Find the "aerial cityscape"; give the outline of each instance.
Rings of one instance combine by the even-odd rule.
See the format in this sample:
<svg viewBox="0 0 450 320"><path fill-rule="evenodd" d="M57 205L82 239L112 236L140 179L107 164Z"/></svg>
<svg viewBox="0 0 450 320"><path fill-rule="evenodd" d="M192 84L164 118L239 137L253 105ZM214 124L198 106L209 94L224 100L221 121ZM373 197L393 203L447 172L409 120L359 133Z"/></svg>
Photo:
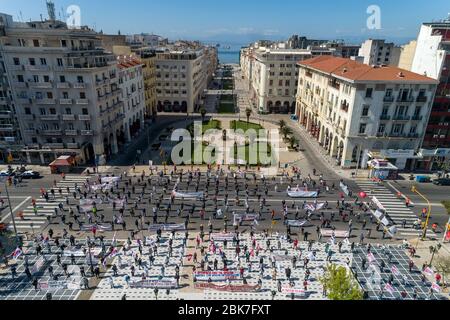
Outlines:
<svg viewBox="0 0 450 320"><path fill-rule="evenodd" d="M397 28L391 23L403 14L401 6L381 0L377 5L361 1L345 18L338 7L333 21L308 18L294 22L292 14L300 4L288 4L286 17L269 19L278 4L269 3L259 19L249 18L245 24L239 20L256 5L245 3L231 22L224 12L208 15L213 5L200 0L192 5L176 0L172 5L134 0L117 19L122 7L112 2L104 15L96 15L97 1L88 12L86 1L41 0L30 3L0 0L0 300L120 300L253 301L249 314L265 313L257 301L355 300L449 300L450 267L450 13L450 5L438 1ZM196 309L186 304L177 314L214 316L214 309ZM131 8L136 11L135 19L128 16ZM304 9L316 14L309 3Z"/></svg>

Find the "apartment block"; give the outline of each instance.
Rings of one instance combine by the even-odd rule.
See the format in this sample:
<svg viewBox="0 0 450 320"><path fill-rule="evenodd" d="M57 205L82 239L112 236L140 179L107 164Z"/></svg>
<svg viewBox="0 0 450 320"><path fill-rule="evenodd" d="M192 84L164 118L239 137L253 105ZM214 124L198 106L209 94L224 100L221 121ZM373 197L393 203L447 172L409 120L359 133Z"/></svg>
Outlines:
<svg viewBox="0 0 450 320"><path fill-rule="evenodd" d="M405 70L388 66L371 66L348 59L328 56L323 56L299 62L299 79L296 111L299 121L335 160L338 165L346 168L365 167L371 158L387 158L400 169L414 168L419 151L431 111L431 105L437 85L436 80Z"/></svg>
<svg viewBox="0 0 450 320"><path fill-rule="evenodd" d="M295 108L295 99L297 91L298 81L298 77L297 62L310 58L316 55L329 54L332 52L325 48L309 49L273 49L255 45L241 50L240 64L244 77L248 84L254 106L258 108L258 113L285 113L294 112Z"/></svg>
<svg viewBox="0 0 450 320"><path fill-rule="evenodd" d="M75 155L78 163L92 162L96 159L105 159L119 151L117 136L123 135L123 104L120 100L121 95L118 83L118 73L116 57L101 48L101 40L96 32L86 27L78 29L69 29L65 23L55 20L37 21L24 23L14 22L10 15L0 14L3 24L0 40L1 45L0 49L11 88L11 96L19 122L24 147L21 152L27 163L36 163L47 164L60 155Z"/></svg>
<svg viewBox="0 0 450 320"><path fill-rule="evenodd" d="M401 48L397 46L393 43L388 43L384 40L380 40L368 39L361 45L361 49L359 51L359 56L363 56L363 63L369 65L385 65L398 66L399 60L400 58Z"/></svg>
<svg viewBox="0 0 450 320"><path fill-rule="evenodd" d="M144 81L143 62L136 56L132 55L130 56L121 56L117 58L117 60L119 71L119 88L121 89L123 105L123 109L122 113L125 114L123 132L124 134L117 137L120 143L126 143L131 141L144 127L144 118L146 110Z"/></svg>

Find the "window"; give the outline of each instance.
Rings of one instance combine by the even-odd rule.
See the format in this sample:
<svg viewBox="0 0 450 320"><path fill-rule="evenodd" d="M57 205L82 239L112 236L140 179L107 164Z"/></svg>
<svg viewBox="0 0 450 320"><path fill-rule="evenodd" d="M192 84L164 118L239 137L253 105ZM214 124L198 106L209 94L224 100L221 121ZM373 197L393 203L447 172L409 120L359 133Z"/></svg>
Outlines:
<svg viewBox="0 0 450 320"><path fill-rule="evenodd" d="M273 80L270 80L269 82L269 86L273 86Z"/></svg>
<svg viewBox="0 0 450 320"><path fill-rule="evenodd" d="M83 108L82 110L82 114L85 115L89 115L88 110L87 108Z"/></svg>
<svg viewBox="0 0 450 320"><path fill-rule="evenodd" d="M370 107L369 105L364 105L363 108L362 115L363 117L367 117L369 115L369 111Z"/></svg>
<svg viewBox="0 0 450 320"><path fill-rule="evenodd" d="M40 114L42 115L46 115L46 111L45 108L40 108Z"/></svg>
<svg viewBox="0 0 450 320"><path fill-rule="evenodd" d="M33 81L36 83L39 82L39 76L38 75L34 75L33 77Z"/></svg>
<svg viewBox="0 0 450 320"><path fill-rule="evenodd" d="M379 128L378 129L378 134L384 134L385 130L385 124L380 124Z"/></svg>
<svg viewBox="0 0 450 320"><path fill-rule="evenodd" d="M373 88L368 88L366 89L366 93L365 97L368 98L372 98L373 94Z"/></svg>
<svg viewBox="0 0 450 320"><path fill-rule="evenodd" d="M84 83L84 81L83 76L77 76L77 82L80 83Z"/></svg>
<svg viewBox="0 0 450 320"><path fill-rule="evenodd" d="M20 82L24 82L24 79L23 75L17 75L17 81Z"/></svg>
<svg viewBox="0 0 450 320"><path fill-rule="evenodd" d="M63 99L69 99L69 95L68 92L63 92Z"/></svg>
<svg viewBox="0 0 450 320"><path fill-rule="evenodd" d="M86 99L86 96L85 92L80 92L79 95L80 99Z"/></svg>
<svg viewBox="0 0 450 320"><path fill-rule="evenodd" d="M59 78L61 83L65 83L66 81L65 76L61 75L60 76Z"/></svg>
<svg viewBox="0 0 450 320"><path fill-rule="evenodd" d="M29 64L32 66L34 66L36 63L34 58L29 58Z"/></svg>
<svg viewBox="0 0 450 320"><path fill-rule="evenodd" d="M56 109L54 108L50 108L50 110L49 110L51 115L55 115L56 113Z"/></svg>
<svg viewBox="0 0 450 320"><path fill-rule="evenodd" d="M74 127L73 123L69 123L68 126L68 130L75 130Z"/></svg>
<svg viewBox="0 0 450 320"><path fill-rule="evenodd" d="M67 41L65 40L61 40L61 46L63 47L67 47Z"/></svg>
<svg viewBox="0 0 450 320"><path fill-rule="evenodd" d="M20 59L16 57L13 58L14 65L20 65Z"/></svg>
<svg viewBox="0 0 450 320"><path fill-rule="evenodd" d="M51 92L47 92L47 99L53 99L53 93Z"/></svg>
<svg viewBox="0 0 450 320"><path fill-rule="evenodd" d="M31 109L28 107L26 107L25 110L25 114L30 115L31 113Z"/></svg>
<svg viewBox="0 0 450 320"><path fill-rule="evenodd" d="M387 89L386 92L386 97L391 97L393 93L393 90L391 89Z"/></svg>
<svg viewBox="0 0 450 320"><path fill-rule="evenodd" d="M412 126L410 129L410 134L416 134L417 130L417 126Z"/></svg>
<svg viewBox="0 0 450 320"><path fill-rule="evenodd" d="M44 82L50 82L50 77L48 75L44 75L43 78L44 78Z"/></svg>
<svg viewBox="0 0 450 320"><path fill-rule="evenodd" d="M283 86L283 80L279 80L279 84L277 85L282 86Z"/></svg>
<svg viewBox="0 0 450 320"><path fill-rule="evenodd" d="M63 59L59 58L57 58L57 65L59 66L63 66Z"/></svg>
<svg viewBox="0 0 450 320"><path fill-rule="evenodd" d="M47 62L45 58L40 58L40 64L44 66L47 65Z"/></svg>
<svg viewBox="0 0 450 320"><path fill-rule="evenodd" d="M366 130L367 124L363 123L365 124L360 124L359 133L360 134L365 134L366 132Z"/></svg>
<svg viewBox="0 0 450 320"><path fill-rule="evenodd" d="M71 115L72 113L71 108L66 108L65 110L66 114Z"/></svg>
<svg viewBox="0 0 450 320"><path fill-rule="evenodd" d="M285 82L285 86L290 86L290 80L286 80Z"/></svg>
<svg viewBox="0 0 450 320"><path fill-rule="evenodd" d="M35 39L34 41L33 39L33 46L35 47L39 47L40 45L39 40Z"/></svg>
<svg viewBox="0 0 450 320"><path fill-rule="evenodd" d="M383 116L387 116L389 111L389 107L383 107L382 114Z"/></svg>
<svg viewBox="0 0 450 320"><path fill-rule="evenodd" d="M414 113L414 116L419 116L421 113L421 109L423 109L419 106L417 106Z"/></svg>

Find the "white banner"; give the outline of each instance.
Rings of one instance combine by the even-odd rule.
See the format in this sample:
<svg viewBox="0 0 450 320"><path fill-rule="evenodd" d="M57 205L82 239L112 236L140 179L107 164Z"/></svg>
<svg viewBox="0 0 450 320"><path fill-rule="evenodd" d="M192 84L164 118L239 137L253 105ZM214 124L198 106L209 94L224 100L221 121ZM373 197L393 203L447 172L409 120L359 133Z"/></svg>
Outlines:
<svg viewBox="0 0 450 320"><path fill-rule="evenodd" d="M287 225L293 227L301 227L307 224L308 221L304 220L287 220Z"/></svg>
<svg viewBox="0 0 450 320"><path fill-rule="evenodd" d="M204 193L202 192L200 192L184 193L173 191L172 194L176 199L203 199L204 195Z"/></svg>
<svg viewBox="0 0 450 320"><path fill-rule="evenodd" d="M120 181L120 177L102 177L101 179L101 183L104 184L112 184L116 182L119 182Z"/></svg>
<svg viewBox="0 0 450 320"><path fill-rule="evenodd" d="M326 204L324 203L318 203L316 204L309 204L305 205L305 210L309 210L309 211L313 212L321 210L325 207Z"/></svg>
<svg viewBox="0 0 450 320"><path fill-rule="evenodd" d="M337 238L348 238L349 236L349 232L347 231L341 231L337 230L333 231L334 230L321 229L321 233L323 237L332 237L334 233L334 237Z"/></svg>
<svg viewBox="0 0 450 320"><path fill-rule="evenodd" d="M318 196L318 191L288 191L287 193L289 197L294 198L317 198Z"/></svg>
<svg viewBox="0 0 450 320"><path fill-rule="evenodd" d="M63 255L65 257L71 257L73 255L75 257L85 257L85 255L81 249L65 249Z"/></svg>
<svg viewBox="0 0 450 320"><path fill-rule="evenodd" d="M163 280L143 280L134 282L130 282L130 288L149 288L168 289L176 289L177 287L177 283L175 279L165 279Z"/></svg>
<svg viewBox="0 0 450 320"><path fill-rule="evenodd" d="M379 209L384 210L382 211L386 211L384 207L381 203L376 197L372 197L372 201L378 208Z"/></svg>
<svg viewBox="0 0 450 320"><path fill-rule="evenodd" d="M214 281L218 281L233 280L239 279L240 275L238 272L228 271L200 271L195 273L195 276L198 281L208 281L210 278L214 283Z"/></svg>
<svg viewBox="0 0 450 320"><path fill-rule="evenodd" d="M44 257L40 257L35 263L32 268L31 273L34 274L38 273L42 268L44 265L46 261L45 261Z"/></svg>
<svg viewBox="0 0 450 320"><path fill-rule="evenodd" d="M183 224L157 224L155 225L149 225L148 230L151 231L155 231L159 230L166 231L181 231L185 230L185 225Z"/></svg>
<svg viewBox="0 0 450 320"><path fill-rule="evenodd" d="M213 233L215 234L211 234L211 239L215 241L231 241L234 239L235 235L234 233Z"/></svg>

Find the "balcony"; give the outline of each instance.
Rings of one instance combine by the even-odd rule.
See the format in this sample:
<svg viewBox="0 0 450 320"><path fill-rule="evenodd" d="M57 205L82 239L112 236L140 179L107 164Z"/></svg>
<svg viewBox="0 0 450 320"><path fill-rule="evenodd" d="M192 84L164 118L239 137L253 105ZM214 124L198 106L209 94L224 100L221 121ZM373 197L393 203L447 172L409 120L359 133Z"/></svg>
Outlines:
<svg viewBox="0 0 450 320"><path fill-rule="evenodd" d="M78 115L78 120L83 121L89 121L91 120L91 116L89 115Z"/></svg>
<svg viewBox="0 0 450 320"><path fill-rule="evenodd" d="M29 86L30 88L41 89L49 89L53 87L52 83L50 82L29 82Z"/></svg>
<svg viewBox="0 0 450 320"><path fill-rule="evenodd" d="M40 119L43 121L59 121L59 115L42 115L41 114Z"/></svg>
<svg viewBox="0 0 450 320"><path fill-rule="evenodd" d="M62 117L63 121L75 121L75 115L71 114L64 114Z"/></svg>
<svg viewBox="0 0 450 320"><path fill-rule="evenodd" d="M416 102L424 103L427 102L427 96L418 96L416 100Z"/></svg>
<svg viewBox="0 0 450 320"><path fill-rule="evenodd" d="M381 121L388 121L392 118L388 115L381 115L380 118Z"/></svg>
<svg viewBox="0 0 450 320"><path fill-rule="evenodd" d="M423 116L419 115L414 115L413 117L412 115L412 120L415 121L421 121L423 120Z"/></svg>
<svg viewBox="0 0 450 320"><path fill-rule="evenodd" d="M11 118L12 113L10 112L12 111L0 111L0 119L7 119Z"/></svg>
<svg viewBox="0 0 450 320"><path fill-rule="evenodd" d="M77 130L65 130L65 135L68 136L77 136L78 134Z"/></svg>
<svg viewBox="0 0 450 320"><path fill-rule="evenodd" d="M35 129L26 129L23 131L25 135L35 135L37 133Z"/></svg>
<svg viewBox="0 0 450 320"><path fill-rule="evenodd" d="M25 70L32 71L50 71L50 67L46 65L26 65L24 66Z"/></svg>
<svg viewBox="0 0 450 320"><path fill-rule="evenodd" d="M410 138L419 138L419 134L417 133L411 133L407 135L409 139Z"/></svg>
<svg viewBox="0 0 450 320"><path fill-rule="evenodd" d="M28 98L17 98L17 101L18 103L23 105L32 104L32 100Z"/></svg>
<svg viewBox="0 0 450 320"><path fill-rule="evenodd" d="M43 144L43 148L50 149L64 149L64 144L62 143L48 143L44 145Z"/></svg>
<svg viewBox="0 0 450 320"><path fill-rule="evenodd" d="M397 99L397 102L406 103L410 103L414 101L414 98L411 96L407 97L403 97L399 96Z"/></svg>
<svg viewBox="0 0 450 320"><path fill-rule="evenodd" d="M4 97L0 97L0 104L7 104L9 101L9 99Z"/></svg>
<svg viewBox="0 0 450 320"><path fill-rule="evenodd" d="M385 96L383 99L384 102L390 103L394 102L394 96Z"/></svg>
<svg viewBox="0 0 450 320"><path fill-rule="evenodd" d="M61 136L62 134L62 130L42 130L39 132L43 135L48 136Z"/></svg>
<svg viewBox="0 0 450 320"><path fill-rule="evenodd" d="M395 115L393 118L394 121L407 121L411 120L411 117L406 115Z"/></svg>
<svg viewBox="0 0 450 320"><path fill-rule="evenodd" d="M74 89L84 89L86 88L86 84L84 83L74 83L73 86Z"/></svg>
<svg viewBox="0 0 450 320"><path fill-rule="evenodd" d="M21 117L19 118L22 118L24 120L29 120L29 121L37 119L35 118L37 117L33 114L23 114L19 116Z"/></svg>
<svg viewBox="0 0 450 320"><path fill-rule="evenodd" d="M57 88L60 89L68 89L70 88L70 84L67 82L61 82L57 83Z"/></svg>
<svg viewBox="0 0 450 320"><path fill-rule="evenodd" d="M23 71L25 70L25 66L23 65L13 65L8 68L12 71Z"/></svg>
<svg viewBox="0 0 450 320"><path fill-rule="evenodd" d="M403 133L396 133L392 132L388 134L389 137L394 138L404 138L405 136L405 134Z"/></svg>
<svg viewBox="0 0 450 320"><path fill-rule="evenodd" d="M69 105L73 104L73 99L60 99L59 102L60 105Z"/></svg>
<svg viewBox="0 0 450 320"><path fill-rule="evenodd" d="M0 124L0 132L9 132L14 131L14 129L13 125L9 124Z"/></svg>
<svg viewBox="0 0 450 320"><path fill-rule="evenodd" d="M68 149L79 149L79 144L77 143L67 143L66 145Z"/></svg>
<svg viewBox="0 0 450 320"><path fill-rule="evenodd" d="M36 99L34 100L36 104L41 105L52 105L56 104L56 99Z"/></svg>
<svg viewBox="0 0 450 320"><path fill-rule="evenodd" d="M85 105L89 104L89 100L87 99L76 99L76 104L79 105Z"/></svg>
<svg viewBox="0 0 450 320"><path fill-rule="evenodd" d="M12 87L21 88L27 88L28 86L28 84L24 82L13 82L12 85Z"/></svg>
<svg viewBox="0 0 450 320"><path fill-rule="evenodd" d="M82 136L92 136L94 135L94 131L92 130L81 130L80 133Z"/></svg>

